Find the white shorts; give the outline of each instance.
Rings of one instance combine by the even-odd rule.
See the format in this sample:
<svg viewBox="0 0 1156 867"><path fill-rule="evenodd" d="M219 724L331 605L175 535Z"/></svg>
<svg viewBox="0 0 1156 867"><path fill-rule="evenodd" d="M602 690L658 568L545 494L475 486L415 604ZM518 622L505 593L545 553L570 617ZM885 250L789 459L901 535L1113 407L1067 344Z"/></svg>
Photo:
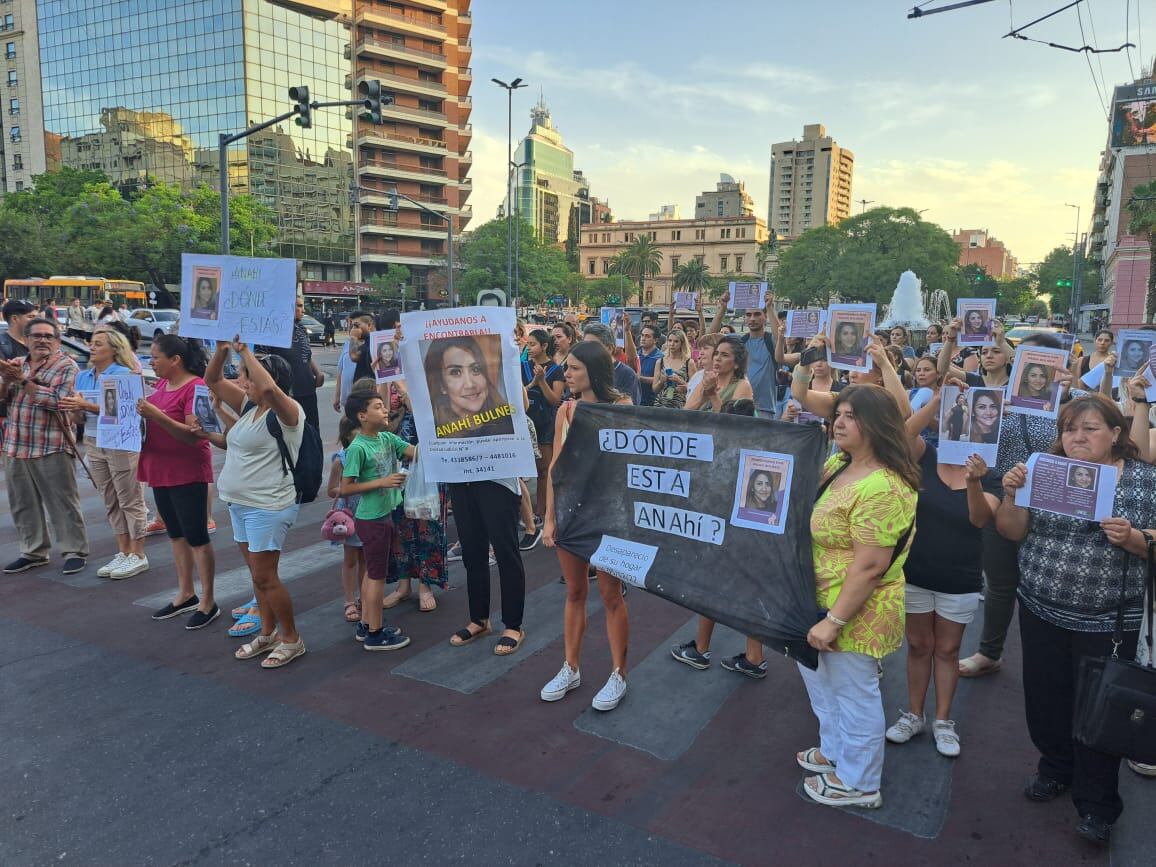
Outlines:
<svg viewBox="0 0 1156 867"><path fill-rule="evenodd" d="M944 619L957 623L966 624L972 621L980 599L980 593L951 594L932 591L907 583L905 587L905 605L907 614L926 614L934 612Z"/></svg>

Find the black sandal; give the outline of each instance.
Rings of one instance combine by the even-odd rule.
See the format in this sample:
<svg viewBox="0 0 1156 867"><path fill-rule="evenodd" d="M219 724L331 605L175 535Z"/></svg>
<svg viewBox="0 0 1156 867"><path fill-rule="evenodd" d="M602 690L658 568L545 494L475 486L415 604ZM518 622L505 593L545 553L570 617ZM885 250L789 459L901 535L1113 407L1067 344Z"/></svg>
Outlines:
<svg viewBox="0 0 1156 867"><path fill-rule="evenodd" d="M525 637L524 630L519 629L517 639L504 635L499 638L495 645L494 650L495 655L503 656L512 654L519 649L523 642Z"/></svg>
<svg viewBox="0 0 1156 867"><path fill-rule="evenodd" d="M466 645L490 633L491 631L488 621L477 622L472 620L473 625L477 625L483 628L476 632L471 631L468 627L457 631L451 636L450 643L453 646L458 647Z"/></svg>

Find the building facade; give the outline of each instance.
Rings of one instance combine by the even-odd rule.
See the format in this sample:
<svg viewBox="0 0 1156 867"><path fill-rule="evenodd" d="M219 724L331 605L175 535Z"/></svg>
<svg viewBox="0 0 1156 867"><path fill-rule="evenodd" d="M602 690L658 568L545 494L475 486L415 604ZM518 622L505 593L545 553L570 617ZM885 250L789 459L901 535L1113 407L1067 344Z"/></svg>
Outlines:
<svg viewBox="0 0 1156 867"><path fill-rule="evenodd" d="M445 264L447 253L447 220L452 220L455 235L463 231L470 221L472 182L468 176L473 158L469 147L472 136L470 87L472 82L470 33L472 24L469 0L404 0L385 2L353 0L351 41L348 47L352 65L348 82L354 93L361 80L378 79L395 101L382 109L383 124L376 126L353 113L358 195L358 259L361 279L368 280L396 264L409 268L411 285L427 303L448 303ZM401 198L397 212L388 210L390 189L422 203L429 211Z"/></svg>
<svg viewBox="0 0 1156 867"><path fill-rule="evenodd" d="M600 279L609 275L612 260L639 236L648 235L662 254L659 273L646 279L644 304L669 305L673 297L673 279L680 266L692 259L703 260L712 275L736 274L752 279L761 279L758 266L759 246L769 238L767 226L761 218L752 215L708 219L625 221L582 227L579 261L581 274L588 279Z"/></svg>
<svg viewBox="0 0 1156 867"><path fill-rule="evenodd" d="M695 213L696 219L718 218L733 216L754 216L754 204L743 183L735 181L730 175L722 174L714 191L708 191L696 196Z"/></svg>
<svg viewBox="0 0 1156 867"><path fill-rule="evenodd" d="M851 215L854 156L851 151L838 145L821 124L804 125L803 139L773 144L770 165L770 183L767 225L781 238L790 242L808 229L828 224L834 225Z"/></svg>
<svg viewBox="0 0 1156 867"><path fill-rule="evenodd" d="M1018 261L1000 240L991 235L987 229L956 230L952 236L960 250L959 259L959 266L976 265L982 267L988 275L998 280L1016 278L1018 271Z"/></svg>
<svg viewBox="0 0 1156 867"><path fill-rule="evenodd" d="M0 101L0 194L20 191L32 187L32 178L46 170L45 134L41 88L39 41L35 0L9 0L0 3L0 46L3 66L2 97Z"/></svg>

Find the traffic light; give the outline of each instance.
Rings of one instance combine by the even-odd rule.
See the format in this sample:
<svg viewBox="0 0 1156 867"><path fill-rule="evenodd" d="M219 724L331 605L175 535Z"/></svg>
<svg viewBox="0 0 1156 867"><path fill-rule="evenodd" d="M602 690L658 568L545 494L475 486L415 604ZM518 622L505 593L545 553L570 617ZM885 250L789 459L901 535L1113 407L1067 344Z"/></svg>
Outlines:
<svg viewBox="0 0 1156 867"><path fill-rule="evenodd" d="M983 281L983 273L977 273L974 278L974 282L978 284Z"/></svg>
<svg viewBox="0 0 1156 867"><path fill-rule="evenodd" d="M398 195L396 186L391 186L387 194L388 196L388 201L387 210L391 212L397 212L399 207Z"/></svg>
<svg viewBox="0 0 1156 867"><path fill-rule="evenodd" d="M310 95L308 86L294 86L289 89L289 98L297 104L296 108L297 114L295 121L296 125L303 128L312 128L311 116L312 108L310 102Z"/></svg>
<svg viewBox="0 0 1156 867"><path fill-rule="evenodd" d="M1070 278L1061 278L1056 280L1056 287L1061 288L1071 288L1073 284Z"/></svg>
<svg viewBox="0 0 1156 867"><path fill-rule="evenodd" d="M390 105L394 103L393 95L382 92L380 80L362 80L357 88L364 101L364 108L360 115L361 119L376 124L381 124L382 120L381 111L383 105Z"/></svg>

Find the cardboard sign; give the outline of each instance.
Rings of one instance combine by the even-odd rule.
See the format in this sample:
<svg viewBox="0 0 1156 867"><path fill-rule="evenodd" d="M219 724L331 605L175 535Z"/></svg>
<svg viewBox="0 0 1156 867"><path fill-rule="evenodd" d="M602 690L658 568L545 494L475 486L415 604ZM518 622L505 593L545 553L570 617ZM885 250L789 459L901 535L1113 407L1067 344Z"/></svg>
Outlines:
<svg viewBox="0 0 1156 867"><path fill-rule="evenodd" d="M99 378L98 385L100 411L96 434L97 445L103 448L140 453L142 444L141 419L136 403L144 397L143 377L138 374L116 376L103 376Z"/></svg>
<svg viewBox="0 0 1156 867"><path fill-rule="evenodd" d="M243 342L285 348L291 347L297 291L296 285L297 263L291 259L257 258L182 254L182 282L179 335L198 339L231 341L239 334Z"/></svg>

